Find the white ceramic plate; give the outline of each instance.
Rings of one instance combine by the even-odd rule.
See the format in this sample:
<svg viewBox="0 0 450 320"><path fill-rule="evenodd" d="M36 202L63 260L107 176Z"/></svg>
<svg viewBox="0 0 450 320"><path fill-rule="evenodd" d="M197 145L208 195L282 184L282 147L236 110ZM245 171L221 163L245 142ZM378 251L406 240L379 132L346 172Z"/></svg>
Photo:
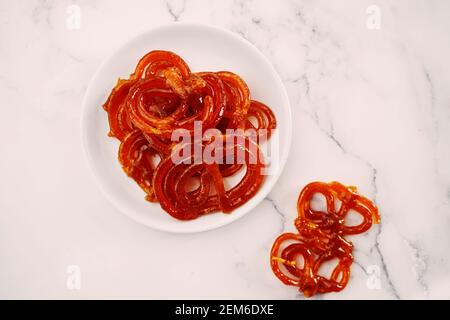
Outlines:
<svg viewBox="0 0 450 320"><path fill-rule="evenodd" d="M151 30L133 39L121 47L100 66L90 83L83 102L82 127L82 141L88 164L99 186L109 200L121 211L142 224L165 231L186 233L210 230L227 224L241 217L262 201L274 185L285 163L290 146L291 136L291 116L289 102L285 89L278 75L267 59L253 45L236 34L226 30L204 25L179 23L175 23ZM162 210L158 204L150 203L144 200L144 193L132 179L128 178L122 170L117 158L119 144L117 140L107 136L109 126L106 113L101 107L119 77L126 78L132 73L139 59L148 52L156 49L174 51L186 61L193 72L229 70L241 76L249 86L252 98L263 102L272 108L276 116L279 129L273 139L280 141L278 151L278 161L272 163L271 174L267 176L261 188L253 198L230 214L216 213L204 216L192 221L178 221Z"/></svg>

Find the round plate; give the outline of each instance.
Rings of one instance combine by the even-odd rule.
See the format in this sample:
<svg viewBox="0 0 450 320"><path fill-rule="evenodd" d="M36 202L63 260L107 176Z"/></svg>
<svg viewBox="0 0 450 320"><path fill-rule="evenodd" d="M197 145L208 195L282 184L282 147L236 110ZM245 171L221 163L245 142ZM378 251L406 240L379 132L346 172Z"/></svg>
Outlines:
<svg viewBox="0 0 450 320"><path fill-rule="evenodd" d="M151 30L133 39L121 47L100 66L90 83L83 102L82 127L82 141L88 164L100 188L111 202L124 213L142 224L164 231L188 233L209 230L225 225L245 215L264 199L274 185L286 161L291 142L291 116L289 102L285 89L278 75L268 60L253 45L236 34L216 27L195 24L175 23ZM191 221L178 221L161 209L159 204L147 202L144 198L145 194L134 181L124 173L118 161L119 141L106 135L109 130L107 115L102 106L119 77L126 78L132 73L139 59L148 52L156 49L173 51L183 58L193 72L226 70L234 72L243 78L249 86L252 98L260 101L271 107L276 116L278 129L271 139L274 143L276 155L271 157L270 174L266 176L264 183L256 195L246 203L229 214L219 212L200 217Z"/></svg>

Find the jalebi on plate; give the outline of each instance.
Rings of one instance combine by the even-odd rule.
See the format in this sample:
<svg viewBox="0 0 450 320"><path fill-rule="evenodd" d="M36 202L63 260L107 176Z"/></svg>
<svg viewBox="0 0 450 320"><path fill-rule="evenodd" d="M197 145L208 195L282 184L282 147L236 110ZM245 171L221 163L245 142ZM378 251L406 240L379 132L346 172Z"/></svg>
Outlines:
<svg viewBox="0 0 450 320"><path fill-rule="evenodd" d="M259 144L270 137L276 126L276 118L271 109L263 103L250 98L250 91L244 80L234 73L228 71L212 72L192 72L186 62L179 55L168 51L157 50L150 52L141 58L133 72L128 79L119 79L103 106L108 115L110 131L108 135L120 141L118 158L124 172L138 184L146 194L146 200L159 203L164 210L176 219L190 220L206 214L219 211L229 213L245 203L257 193L264 181L264 159ZM178 162L173 160L174 151L179 152L180 144L172 138L179 129L194 135L197 122L203 132L209 129L216 129L221 135L215 138L223 142L216 141L215 162L199 161L189 154ZM246 170L244 176L231 188L227 187L226 179L242 170ZM197 142L201 152L208 148L214 139ZM256 140L250 137L245 133L252 128L256 134ZM231 146L225 143L231 138L235 143ZM239 162L237 154L243 155L243 160ZM230 154L235 156L231 163L228 158ZM185 144L183 148L196 148Z"/></svg>

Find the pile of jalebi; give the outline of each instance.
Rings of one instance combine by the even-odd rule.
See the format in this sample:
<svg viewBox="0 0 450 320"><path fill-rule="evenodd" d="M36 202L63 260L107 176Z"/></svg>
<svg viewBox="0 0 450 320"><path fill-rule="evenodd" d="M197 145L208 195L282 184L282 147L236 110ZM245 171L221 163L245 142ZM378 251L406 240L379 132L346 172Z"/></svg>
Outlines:
<svg viewBox="0 0 450 320"><path fill-rule="evenodd" d="M249 147L253 142L247 136L232 148L224 144L222 151L234 153L245 152L245 163L218 161L214 163L174 163L171 157L176 145L171 138L175 130L184 129L192 133L196 122L201 121L201 130L214 128L219 129L224 139L230 138L228 129L254 129L258 134L263 129L268 130L267 137L276 126L276 119L271 109L262 103L250 99L249 89L244 81L232 72L206 72L192 73L183 59L169 51L151 51L139 61L134 72L128 79L119 79L103 106L108 114L110 129L109 135L120 139L119 160L126 174L135 180L146 193L146 200L153 202L159 202L162 208L175 218L183 220L193 219L201 215L216 211L230 212L243 204L257 192L261 185L264 177L261 170L264 166L261 153ZM227 190L224 178L231 176L242 169L247 171L237 185ZM192 190L193 179L197 181L197 187ZM208 143L203 141L200 148L204 149ZM248 159L257 157L253 164Z"/></svg>
<svg viewBox="0 0 450 320"><path fill-rule="evenodd" d="M345 288L350 276L350 268L353 261L352 251L354 246L343 237L347 235L358 234L368 230L373 223L378 224L380 220L377 207L371 201L357 193L356 187L347 187L337 182L326 183L314 182L307 185L300 193L297 204L298 216L295 221L295 226L299 233L286 233L279 236L275 241L271 251L271 266L274 273L285 285L297 286L306 297L310 297L317 293L337 292ZM315 194L322 194L326 200L327 212L312 210L311 202ZM338 262L330 277L322 276L319 271L324 262L337 258ZM350 210L359 213L363 219L360 224L353 226L347 226L344 221Z"/></svg>

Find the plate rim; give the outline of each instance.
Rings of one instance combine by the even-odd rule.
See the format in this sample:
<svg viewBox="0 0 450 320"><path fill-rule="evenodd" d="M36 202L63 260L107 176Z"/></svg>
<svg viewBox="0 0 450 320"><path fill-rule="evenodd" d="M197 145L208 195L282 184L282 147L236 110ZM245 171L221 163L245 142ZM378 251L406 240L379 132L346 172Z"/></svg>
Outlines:
<svg viewBox="0 0 450 320"><path fill-rule="evenodd" d="M254 208L262 202L273 189L284 170L290 152L292 141L292 110L289 97L285 86L280 76L268 58L252 43L238 34L228 29L214 25L202 23L184 22L174 22L157 26L138 33L116 47L97 67L90 79L82 100L81 114L80 121L81 144L84 156L85 162L97 187L109 202L120 212L132 220L147 227L161 231L180 234L187 234L196 233L214 230L229 224L252 212ZM271 184L264 193L259 195L260 200L249 203L246 211L240 214L230 214L230 219L225 220L212 224L206 224L203 226L191 227L190 229L176 228L172 228L156 223L151 223L133 214L128 213L126 208L110 194L102 184L100 176L96 171L93 164L94 159L88 147L87 120L89 108L87 104L88 98L92 95L93 85L99 77L105 66L117 53L121 49L129 45L138 38L142 38L148 34L160 32L169 29L182 27L193 28L202 28L211 29L217 32L226 34L235 40L248 47L266 63L276 80L280 84L282 99L286 107L286 140L285 138L286 147L285 151L280 155L278 171L270 183Z"/></svg>

